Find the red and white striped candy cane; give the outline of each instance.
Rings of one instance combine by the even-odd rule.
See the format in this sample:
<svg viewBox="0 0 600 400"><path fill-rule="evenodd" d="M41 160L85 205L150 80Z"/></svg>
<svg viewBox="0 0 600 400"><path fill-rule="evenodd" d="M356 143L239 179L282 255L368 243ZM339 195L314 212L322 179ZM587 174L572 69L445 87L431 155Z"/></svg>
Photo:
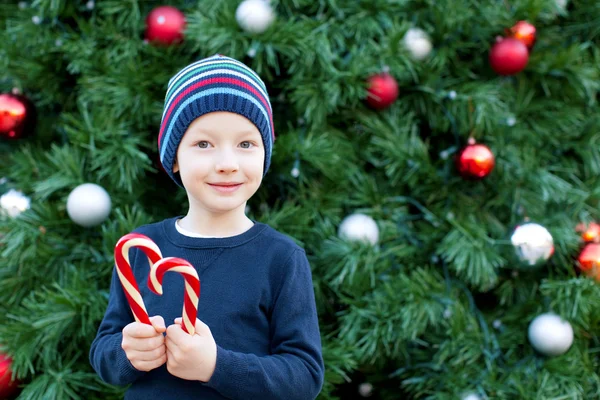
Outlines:
<svg viewBox="0 0 600 400"><path fill-rule="evenodd" d="M165 273L170 271L179 273L183 275L185 283L184 301L182 315L182 326L183 330L191 335L195 334L195 324L200 293L200 281L196 269L187 261L183 259L174 257L166 257L151 265L150 274L148 280L148 285L151 290L158 295L162 295L162 282Z"/></svg>
<svg viewBox="0 0 600 400"><path fill-rule="evenodd" d="M129 251L131 247L139 247L147 256L151 267L163 258L160 249L151 239L144 235L136 233L131 233L122 237L116 244L114 254L116 265L116 270L125 294L136 321L146 324L151 325L151 323L130 264L129 257Z"/></svg>

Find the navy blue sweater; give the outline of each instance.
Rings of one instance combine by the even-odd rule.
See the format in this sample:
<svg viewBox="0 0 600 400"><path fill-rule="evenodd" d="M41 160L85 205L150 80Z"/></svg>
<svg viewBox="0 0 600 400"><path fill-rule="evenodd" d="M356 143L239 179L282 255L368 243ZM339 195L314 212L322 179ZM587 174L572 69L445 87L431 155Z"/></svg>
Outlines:
<svg viewBox="0 0 600 400"><path fill-rule="evenodd" d="M142 226L135 231L149 237L160 247L163 257L174 256L186 259L197 269L202 284L197 317L209 326L217 345L216 369L209 382L183 380L170 374L165 365L148 372L137 371L131 364L121 346L123 328L134 320L116 273L113 273L108 307L90 351L90 360L94 369L105 382L116 385L131 385L124 399L177 399L302 400L314 399L321 390L324 372L320 335L310 268L304 251L288 237L261 223L255 223L248 231L236 236L224 238L195 238L183 235L175 227L176 217L158 223ZM182 313L184 282L180 274L168 273L163 277L163 296L154 295L146 285L150 264L141 250L135 248L130 251L130 260L149 315L162 315L168 327Z"/></svg>

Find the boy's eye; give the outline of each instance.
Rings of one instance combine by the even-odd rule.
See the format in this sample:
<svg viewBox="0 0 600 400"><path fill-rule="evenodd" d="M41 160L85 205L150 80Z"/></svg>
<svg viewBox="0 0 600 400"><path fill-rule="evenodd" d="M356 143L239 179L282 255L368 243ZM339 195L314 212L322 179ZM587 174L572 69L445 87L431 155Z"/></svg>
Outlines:
<svg viewBox="0 0 600 400"><path fill-rule="evenodd" d="M207 141L201 141L197 143L197 146L200 148L208 148L209 144Z"/></svg>
<svg viewBox="0 0 600 400"><path fill-rule="evenodd" d="M253 144L249 141L245 141L241 142L240 146L245 149L246 149L250 148Z"/></svg>

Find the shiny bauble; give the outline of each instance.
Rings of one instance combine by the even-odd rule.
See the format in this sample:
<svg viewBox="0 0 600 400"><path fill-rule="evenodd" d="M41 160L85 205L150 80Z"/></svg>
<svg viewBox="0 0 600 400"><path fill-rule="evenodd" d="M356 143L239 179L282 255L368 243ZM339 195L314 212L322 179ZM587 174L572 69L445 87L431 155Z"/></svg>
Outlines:
<svg viewBox="0 0 600 400"><path fill-rule="evenodd" d="M371 383L365 382L366 383L361 383L358 388L359 395L364 398L372 397L373 393L373 386Z"/></svg>
<svg viewBox="0 0 600 400"><path fill-rule="evenodd" d="M577 265L583 274L593 279L598 282L600 282L600 244L596 243L587 243L579 255L577 259Z"/></svg>
<svg viewBox="0 0 600 400"><path fill-rule="evenodd" d="M0 138L10 140L14 140L26 137L32 134L36 123L36 111L32 102L24 96L17 94L5 93L0 95Z"/></svg>
<svg viewBox="0 0 600 400"><path fill-rule="evenodd" d="M535 26L530 23L526 21L518 21L514 26L507 30L507 35L520 41L525 44L529 51L531 51L536 41L536 30Z"/></svg>
<svg viewBox="0 0 600 400"><path fill-rule="evenodd" d="M11 189L0 197L0 213L10 217L16 217L23 212L29 209L31 204L30 198L26 196L21 192L15 189Z"/></svg>
<svg viewBox="0 0 600 400"><path fill-rule="evenodd" d="M491 172L495 165L495 158L493 152L485 145L471 142L459 152L456 159L456 166L461 176L466 179L472 179L476 180L486 178Z"/></svg>
<svg viewBox="0 0 600 400"><path fill-rule="evenodd" d="M0 399L6 399L15 394L18 388L19 381L15 379L13 381L13 373L11 367L12 363L12 359L4 354L0 353Z"/></svg>
<svg viewBox="0 0 600 400"><path fill-rule="evenodd" d="M490 65L494 71L500 75L513 75L519 73L527 66L529 58L529 51L526 45L520 40L513 38L502 38L494 44L490 52L489 57Z"/></svg>
<svg viewBox="0 0 600 400"><path fill-rule="evenodd" d="M568 4L568 0L555 0L555 4L558 9L561 13L565 13L567 9Z"/></svg>
<svg viewBox="0 0 600 400"><path fill-rule="evenodd" d="M379 229L375 221L370 217L366 215L358 213L345 217L341 223L338 230L338 235L340 238L352 241L361 241L369 243L373 245L377 244L379 237Z"/></svg>
<svg viewBox="0 0 600 400"><path fill-rule="evenodd" d="M170 6L160 6L153 9L148 15L146 19L146 25L145 38L150 42L165 44L180 43L183 39L186 22L185 15L177 8Z"/></svg>
<svg viewBox="0 0 600 400"><path fill-rule="evenodd" d="M545 263L554 253L554 248L553 239L549 231L540 224L530 222L517 226L511 237L511 242L514 248L517 260L522 267L536 267Z"/></svg>
<svg viewBox="0 0 600 400"><path fill-rule="evenodd" d="M399 91L397 81L388 73L380 73L372 76L368 78L367 98L366 99L367 103L373 108L377 110L381 110L388 107L397 99Z"/></svg>
<svg viewBox="0 0 600 400"><path fill-rule="evenodd" d="M236 20L241 28L249 33L258 34L262 33L268 29L275 19L275 14L271 6L267 0L244 0L238 7L235 14Z"/></svg>
<svg viewBox="0 0 600 400"><path fill-rule="evenodd" d="M573 329L569 322L565 321L558 315L551 313L546 313L538 316L530 323L528 330L528 338L533 348L540 353L547 356L556 356L561 355L567 352L573 343L574 335Z"/></svg>
<svg viewBox="0 0 600 400"><path fill-rule="evenodd" d="M581 234L581 237L585 243L596 242L594 243L600 242L600 224L592 222L588 224L581 223L576 226L576 231Z"/></svg>
<svg viewBox="0 0 600 400"><path fill-rule="evenodd" d="M417 28L410 28L406 33L402 41L403 45L408 51L414 60L421 61L428 57L431 52L433 47L430 39L427 33L421 29Z"/></svg>
<svg viewBox="0 0 600 400"><path fill-rule="evenodd" d="M67 201L67 213L72 220L79 225L85 227L92 227L100 224L109 216L111 209L111 198L104 188L96 184L90 183L86 183L76 187L69 195Z"/></svg>

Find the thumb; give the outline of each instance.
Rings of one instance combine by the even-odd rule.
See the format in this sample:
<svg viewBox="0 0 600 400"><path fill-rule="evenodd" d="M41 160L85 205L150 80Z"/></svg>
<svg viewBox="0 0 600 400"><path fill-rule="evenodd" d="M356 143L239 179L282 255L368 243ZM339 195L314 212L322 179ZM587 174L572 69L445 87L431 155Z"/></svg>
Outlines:
<svg viewBox="0 0 600 400"><path fill-rule="evenodd" d="M150 318L150 321L155 329L157 333L162 333L166 331L166 328L164 320L162 316L154 316Z"/></svg>
<svg viewBox="0 0 600 400"><path fill-rule="evenodd" d="M194 327L195 333L201 336L206 335L212 335L209 327L205 323L198 319L196 319L195 325ZM174 320L175 324L181 325L182 323L182 319L183 318L179 317Z"/></svg>
<svg viewBox="0 0 600 400"><path fill-rule="evenodd" d="M204 322L198 319L196 319L195 327L195 331L198 335L203 336L212 336L210 329Z"/></svg>

